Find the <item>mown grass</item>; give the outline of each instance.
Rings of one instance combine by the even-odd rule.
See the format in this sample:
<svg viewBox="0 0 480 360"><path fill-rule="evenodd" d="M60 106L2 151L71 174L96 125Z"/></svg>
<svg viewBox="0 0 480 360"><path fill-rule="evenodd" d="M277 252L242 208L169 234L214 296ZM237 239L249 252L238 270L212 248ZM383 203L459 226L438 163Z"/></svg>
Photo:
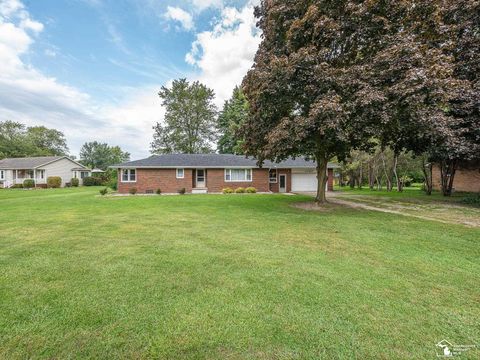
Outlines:
<svg viewBox="0 0 480 360"><path fill-rule="evenodd" d="M135 197L97 197L98 189L81 188L37 191L0 191L0 358L133 358L254 359L435 358L435 343L445 338L456 344L475 344L480 342L480 293L478 287L480 264L480 230L381 213L337 207L325 212L310 212L290 207L291 203L311 199L303 196L262 195L202 195ZM478 358L479 353L472 350L462 358Z"/></svg>

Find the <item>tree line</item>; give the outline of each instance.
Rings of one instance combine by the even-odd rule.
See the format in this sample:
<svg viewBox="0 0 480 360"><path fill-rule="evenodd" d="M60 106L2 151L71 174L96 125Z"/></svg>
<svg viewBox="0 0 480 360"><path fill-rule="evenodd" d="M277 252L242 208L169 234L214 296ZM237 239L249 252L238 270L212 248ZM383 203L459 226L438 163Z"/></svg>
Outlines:
<svg viewBox="0 0 480 360"><path fill-rule="evenodd" d="M75 156L69 154L69 150L65 136L61 131L40 126L28 127L21 123L8 120L0 123L0 159L5 158L48 156L68 156L75 160ZM84 143L81 149L79 162L92 169L97 168L105 171L111 165L129 160L130 154L124 151L118 146L111 146L106 143L94 141Z"/></svg>

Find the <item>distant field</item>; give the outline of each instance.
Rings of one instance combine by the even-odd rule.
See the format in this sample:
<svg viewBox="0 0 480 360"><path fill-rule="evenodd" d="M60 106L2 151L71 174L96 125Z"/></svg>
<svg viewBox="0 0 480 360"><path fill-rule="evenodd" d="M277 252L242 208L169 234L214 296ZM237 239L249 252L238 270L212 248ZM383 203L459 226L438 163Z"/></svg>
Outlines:
<svg viewBox="0 0 480 360"><path fill-rule="evenodd" d="M373 359L435 359L436 342L446 339L455 344L480 344L480 229L339 206L330 206L324 211L306 211L289 206L294 203L310 200L307 196L261 195L203 195L132 197L99 197L97 188L48 190L0 190L0 359L48 358L263 359ZM479 359L480 350L472 350L459 358ZM424 195L418 192L390 196L423 199Z"/></svg>

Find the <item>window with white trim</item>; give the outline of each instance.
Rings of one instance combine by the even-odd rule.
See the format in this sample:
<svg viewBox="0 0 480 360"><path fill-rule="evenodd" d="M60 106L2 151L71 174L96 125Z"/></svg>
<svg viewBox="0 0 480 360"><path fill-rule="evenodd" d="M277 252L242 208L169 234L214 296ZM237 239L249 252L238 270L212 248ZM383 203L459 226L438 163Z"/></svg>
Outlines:
<svg viewBox="0 0 480 360"><path fill-rule="evenodd" d="M4 170L0 170L0 180L5 180L5 172Z"/></svg>
<svg viewBox="0 0 480 360"><path fill-rule="evenodd" d="M184 169L182 168L177 168L176 171L176 178L181 179L185 178L184 177Z"/></svg>
<svg viewBox="0 0 480 360"><path fill-rule="evenodd" d="M269 172L269 182L272 183L277 183L277 170L275 169L270 169Z"/></svg>
<svg viewBox="0 0 480 360"><path fill-rule="evenodd" d="M89 172L87 171L81 171L80 174L80 178L83 179L87 177L89 177Z"/></svg>
<svg viewBox="0 0 480 360"><path fill-rule="evenodd" d="M136 182L136 169L123 169L122 172L122 182Z"/></svg>
<svg viewBox="0 0 480 360"><path fill-rule="evenodd" d="M248 182L252 181L252 169L225 169L225 181L228 182Z"/></svg>
<svg viewBox="0 0 480 360"><path fill-rule="evenodd" d="M45 170L38 170L37 169L36 174L37 179L44 179L45 175Z"/></svg>

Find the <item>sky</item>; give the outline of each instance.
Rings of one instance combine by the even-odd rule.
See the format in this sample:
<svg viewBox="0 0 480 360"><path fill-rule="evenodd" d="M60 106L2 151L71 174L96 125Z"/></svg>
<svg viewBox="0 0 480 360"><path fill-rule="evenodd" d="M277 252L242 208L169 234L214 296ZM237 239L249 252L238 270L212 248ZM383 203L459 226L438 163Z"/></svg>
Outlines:
<svg viewBox="0 0 480 360"><path fill-rule="evenodd" d="M94 140L118 146L131 153L131 158L136 159L148 156L155 123L163 121L164 112L158 93L162 86L169 86L174 79L185 78L191 81L199 80L214 90L218 108L231 96L233 88L240 83L253 62L253 58L260 42L260 32L256 29L253 9L259 0L33 0L0 0L0 121L11 120L34 126L42 125L60 130L65 134L71 154L77 156L83 143Z"/></svg>

